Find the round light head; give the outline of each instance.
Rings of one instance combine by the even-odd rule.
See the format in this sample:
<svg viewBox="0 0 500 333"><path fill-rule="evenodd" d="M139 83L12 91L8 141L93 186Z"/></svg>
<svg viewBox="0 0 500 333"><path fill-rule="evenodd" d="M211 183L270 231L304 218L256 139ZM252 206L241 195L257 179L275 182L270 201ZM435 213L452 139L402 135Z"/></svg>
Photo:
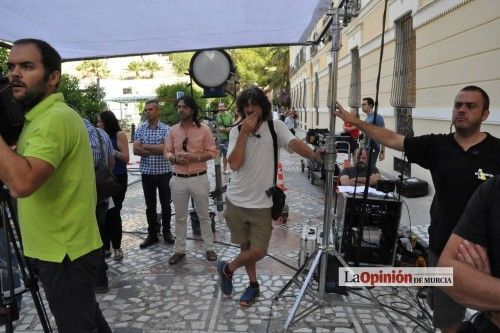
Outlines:
<svg viewBox="0 0 500 333"><path fill-rule="evenodd" d="M229 55L223 50L206 50L204 51L199 51L194 54L190 62L189 72L193 80L202 88L209 88L218 87L224 85L234 72L234 68L233 63Z"/></svg>

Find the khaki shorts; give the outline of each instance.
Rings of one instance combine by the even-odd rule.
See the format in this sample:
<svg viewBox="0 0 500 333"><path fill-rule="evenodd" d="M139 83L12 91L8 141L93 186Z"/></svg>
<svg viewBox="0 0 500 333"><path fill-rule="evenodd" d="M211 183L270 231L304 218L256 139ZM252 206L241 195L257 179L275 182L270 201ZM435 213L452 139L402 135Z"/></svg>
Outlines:
<svg viewBox="0 0 500 333"><path fill-rule="evenodd" d="M272 232L272 227L271 208L246 208L235 206L226 198L226 208L224 215L226 222L231 233L231 242L238 244L246 244L250 243L252 247L267 252Z"/></svg>

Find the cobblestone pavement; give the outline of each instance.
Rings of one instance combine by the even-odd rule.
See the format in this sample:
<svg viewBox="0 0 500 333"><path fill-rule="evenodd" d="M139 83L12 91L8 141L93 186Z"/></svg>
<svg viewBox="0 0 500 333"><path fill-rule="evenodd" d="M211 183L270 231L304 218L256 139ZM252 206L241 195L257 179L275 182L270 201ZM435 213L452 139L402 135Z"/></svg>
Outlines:
<svg viewBox="0 0 500 333"><path fill-rule="evenodd" d="M274 227L268 256L257 264L261 294L256 303L248 308L241 308L238 299L249 281L243 269L236 271L234 279L235 294L231 300L222 300L215 263L206 262L200 238L191 236L187 241L187 257L175 266L169 266L168 259L173 253L173 246L161 243L140 251L139 245L146 235L145 207L140 180L137 175L131 175L130 183L122 211L124 235L122 245L124 258L120 263L108 258L110 291L97 297L104 315L115 332L281 332L299 289L294 285L275 301L274 297L292 277L298 265L301 226L308 222L322 227L324 210L323 184L312 185L301 171L299 156L282 153L284 165L284 179L287 189L287 202L290 207L288 222ZM400 311L415 316L419 316L415 299L416 290L400 288L396 289L378 287L367 292L362 290L351 293L347 297L334 294L328 296L317 310L311 312L291 327L292 332L403 332L423 331L418 325L396 311L384 309L365 298L371 298L370 292L376 295L378 301L391 305ZM412 230L425 240L428 211L431 196L405 200L408 208L403 207L401 226L409 226L411 217ZM25 293L19 320L15 322L15 332L42 332L41 326L30 295ZM238 248L230 244L230 237L221 212L216 212L216 251L220 258L227 259L237 256ZM301 303L301 310L320 303L319 297L306 296ZM209 175L213 175L213 163L210 163ZM224 182L230 177L223 175ZM188 237L192 234L189 226Z"/></svg>

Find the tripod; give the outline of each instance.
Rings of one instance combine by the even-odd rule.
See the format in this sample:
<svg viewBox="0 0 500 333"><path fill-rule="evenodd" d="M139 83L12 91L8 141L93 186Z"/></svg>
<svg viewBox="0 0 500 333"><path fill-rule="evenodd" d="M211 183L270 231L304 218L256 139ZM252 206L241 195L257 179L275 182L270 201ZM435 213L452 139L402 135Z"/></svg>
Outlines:
<svg viewBox="0 0 500 333"><path fill-rule="evenodd" d="M2 185L0 192L0 216L4 233L4 239L0 241L4 243L5 250L4 254L7 270L7 279L8 295L4 298L4 289L0 294L0 317L5 325L7 333L13 332L13 322L19 318L19 310L17 306L16 300L19 295L27 291L31 292L33 301L44 332L53 332L39 291L39 287L29 261L25 259L22 253L22 241L18 221L7 189ZM17 260L24 283L25 289L19 292L15 292L14 276L11 255L14 254Z"/></svg>

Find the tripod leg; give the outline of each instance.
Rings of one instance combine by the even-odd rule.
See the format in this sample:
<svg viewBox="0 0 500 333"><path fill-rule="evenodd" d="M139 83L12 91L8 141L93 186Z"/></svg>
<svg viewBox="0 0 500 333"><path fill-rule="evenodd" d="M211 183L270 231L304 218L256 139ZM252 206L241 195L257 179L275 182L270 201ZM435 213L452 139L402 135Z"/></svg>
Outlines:
<svg viewBox="0 0 500 333"><path fill-rule="evenodd" d="M39 286L36 280L31 264L25 258L21 252L22 248L22 243L19 225L16 216L14 213L15 211L11 202L8 202L8 207L11 214L11 221L5 219L5 232L11 236L10 239L14 252L18 261L21 274L25 284L25 288L31 292L32 297L40 322L45 333L52 332L52 330L48 316L39 290ZM16 241L16 235L19 242L19 247Z"/></svg>
<svg viewBox="0 0 500 333"><path fill-rule="evenodd" d="M308 264L312 259L313 258L315 258L315 252L308 257L304 263L294 275L285 285L285 286L281 288L279 292L273 297L274 300L278 300L294 282L298 284L299 283L298 278L303 273L306 268Z"/></svg>
<svg viewBox="0 0 500 333"><path fill-rule="evenodd" d="M285 323L284 328L285 333L291 324L293 318L294 318L307 287L309 286L315 270L319 264L321 258L323 253L323 249L318 249L315 257L308 274L297 297L293 306Z"/></svg>

